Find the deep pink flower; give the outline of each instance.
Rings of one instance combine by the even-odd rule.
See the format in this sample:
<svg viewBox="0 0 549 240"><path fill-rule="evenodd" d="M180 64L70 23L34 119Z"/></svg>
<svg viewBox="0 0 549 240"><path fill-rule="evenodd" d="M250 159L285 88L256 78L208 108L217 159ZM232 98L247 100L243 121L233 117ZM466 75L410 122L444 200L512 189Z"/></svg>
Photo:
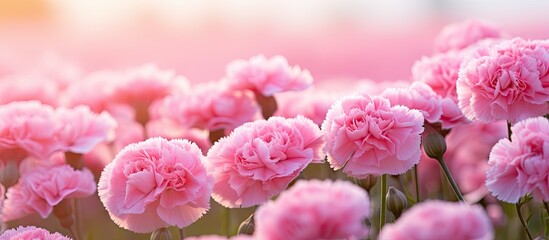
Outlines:
<svg viewBox="0 0 549 240"><path fill-rule="evenodd" d="M506 36L504 32L496 26L490 23L474 19L451 24L444 27L435 39L435 52L445 52L463 49L481 40L491 38L502 38Z"/></svg>
<svg viewBox="0 0 549 240"><path fill-rule="evenodd" d="M72 239L57 233L51 233L45 229L39 228L32 226L20 226L16 229L11 229L7 230L0 235L0 240L70 240Z"/></svg>
<svg viewBox="0 0 549 240"><path fill-rule="evenodd" d="M40 103L36 101L30 101L26 102L14 102L0 106L0 150L21 149L34 156L40 159L47 159L51 154L60 149L59 143L56 139L56 128L55 113L52 107Z"/></svg>
<svg viewBox="0 0 549 240"><path fill-rule="evenodd" d="M134 232L143 233L152 232L159 228L171 226L186 227L201 217L210 207L209 201L211 190L212 178L208 175L202 162L204 158L199 148L193 143L186 140L168 140L161 138L150 138L145 141L129 145L120 151L112 162L107 165L101 175L98 186L98 195L115 223L124 228Z"/></svg>
<svg viewBox="0 0 549 240"><path fill-rule="evenodd" d="M517 203L521 197L531 192L537 201L549 201L549 162L546 160L549 159L549 120L542 117L523 120L517 123L511 128L512 132L511 140L507 139L501 139L493 148L490 154L489 159L490 168L487 173L487 177L486 184L488 188L499 200L510 203Z"/></svg>
<svg viewBox="0 0 549 240"><path fill-rule="evenodd" d="M92 173L88 169L76 170L67 165L62 165L46 168L36 168L23 174L16 185L9 188L6 195L3 212L3 221L11 221L28 215L34 213L39 213L42 218L47 218L53 210L53 207L63 200L69 198L80 198L87 197L95 193L96 187Z"/></svg>
<svg viewBox="0 0 549 240"><path fill-rule="evenodd" d="M97 144L103 141L111 139L112 140L117 123L108 113L104 112L100 114L95 114L86 106L79 106L69 109L63 107L56 109L56 122L57 126L56 130L56 134L62 146L62 150L81 154L89 152Z"/></svg>
<svg viewBox="0 0 549 240"><path fill-rule="evenodd" d="M420 82L413 82L408 88L388 88L379 95L388 99L392 105L402 105L412 109L419 110L423 115L426 121L433 123L440 121L440 118L442 114L442 105L441 107L442 98L435 93L427 84Z"/></svg>
<svg viewBox="0 0 549 240"><path fill-rule="evenodd" d="M472 120L478 120L486 122L501 120L516 122L525 118L543 115L549 112L549 74L549 50L533 41L528 41L517 38L512 40L503 42L490 48L487 55L464 60L456 86L458 95L459 106L466 117Z"/></svg>
<svg viewBox="0 0 549 240"><path fill-rule="evenodd" d="M271 201L261 206L257 211L255 217L255 229L254 234L258 239L275 240L293 239L298 240L321 239L362 239L368 235L369 227L365 225L364 221L370 214L370 206L368 194L363 189L345 181L339 181L333 182L329 180L322 181L318 180L305 181L301 180L289 189L281 194L275 201Z"/></svg>
<svg viewBox="0 0 549 240"><path fill-rule="evenodd" d="M210 82L194 86L191 92L183 94L173 95L167 97L158 105L153 105L151 116L158 118L168 118L174 120L186 128L199 128L209 130L215 130L226 129L229 131L244 123L259 118L257 116L259 108L254 99L253 93L249 91L237 91L227 89L222 83L216 82Z"/></svg>
<svg viewBox="0 0 549 240"><path fill-rule="evenodd" d="M327 114L326 119L322 125L322 130L326 136L328 160L334 170L343 168L343 172L351 176L359 178L371 174L399 174L403 173L419 162L421 152L420 143L424 120L422 114L416 110L411 110L404 106L390 106L389 100L381 97L355 96L350 96L342 99L334 104Z"/></svg>
<svg viewBox="0 0 549 240"><path fill-rule="evenodd" d="M258 55L247 60L235 60L228 65L226 71L226 79L224 79L228 85L228 88L232 90L251 90L259 93L265 96L271 96L276 93L287 91L298 91L306 89L313 83L313 79L308 70L302 70L297 66L289 66L287 60L281 56L275 56L269 59L262 55Z"/></svg>
<svg viewBox="0 0 549 240"><path fill-rule="evenodd" d="M272 117L267 120L259 120L244 124L237 128L227 137L221 139L212 146L207 155L208 162L207 167L209 172L213 174L215 181L212 197L223 206L232 208L239 207L248 207L266 202L271 197L275 196L286 188L310 162L323 160L324 156L322 152L324 140L318 126L308 119L301 116L290 119L279 117Z"/></svg>
<svg viewBox="0 0 549 240"><path fill-rule="evenodd" d="M388 240L405 240L403 239L415 240L462 239L490 240L494 238L494 234L493 227L489 218L481 206L475 205L469 206L465 204L457 202L447 202L436 200L431 200L414 205L411 209L404 212L402 216L394 223L385 225L379 234L379 239Z"/></svg>

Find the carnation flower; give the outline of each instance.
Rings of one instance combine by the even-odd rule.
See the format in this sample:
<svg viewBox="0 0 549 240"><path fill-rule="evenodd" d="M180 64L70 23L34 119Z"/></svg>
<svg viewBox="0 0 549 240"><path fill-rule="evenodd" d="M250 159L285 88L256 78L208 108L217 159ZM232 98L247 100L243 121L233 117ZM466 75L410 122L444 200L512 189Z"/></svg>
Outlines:
<svg viewBox="0 0 549 240"><path fill-rule="evenodd" d="M490 168L487 173L486 185L493 195L502 201L510 203L517 203L521 197L531 192L535 199L542 202L549 201L549 162L546 160L549 159L549 120L542 117L525 119L517 123L511 128L512 132L511 140L507 139L502 139L493 147L489 157L489 162Z"/></svg>
<svg viewBox="0 0 549 240"><path fill-rule="evenodd" d="M402 174L419 162L421 151L420 145L424 119L419 111L402 106L390 106L389 100L381 97L355 96L350 96L342 99L334 104L327 114L326 118L322 125L322 130L325 134L327 144L326 149L330 164L334 170L343 169L344 173L357 178L362 178L370 174L380 175L385 174Z"/></svg>
<svg viewBox="0 0 549 240"><path fill-rule="evenodd" d="M302 70L297 66L289 67L287 60L281 56L275 56L269 59L262 55L258 55L247 60L235 60L228 65L226 71L227 76L225 80L230 90L251 90L259 93L264 96L271 96L276 93L287 91L299 91L308 88L314 80L308 70Z"/></svg>
<svg viewBox="0 0 549 240"><path fill-rule="evenodd" d="M443 98L449 98L453 100L457 103L457 99L456 84L461 63L464 57L464 54L460 52L450 52L446 53L443 53L428 57L423 57L419 60L415 62L412 68L412 80L423 82L431 87L433 91Z"/></svg>
<svg viewBox="0 0 549 240"><path fill-rule="evenodd" d="M59 101L60 89L59 84L41 75L33 74L19 74L17 75L10 75L0 78L0 104L6 104L11 102L36 100L48 105L55 106L57 105Z"/></svg>
<svg viewBox="0 0 549 240"><path fill-rule="evenodd" d="M72 239L57 233L51 233L45 229L39 228L32 226L20 226L16 229L11 229L7 230L0 235L0 240L20 240L24 239L35 240L70 240Z"/></svg>
<svg viewBox="0 0 549 240"><path fill-rule="evenodd" d="M463 63L456 86L458 95L459 106L466 117L472 120L478 120L486 122L501 120L516 122L529 117L534 117L546 114L549 110L549 83L549 50L533 41L528 41L517 38L510 41L506 41L492 47L486 55L466 60Z"/></svg>
<svg viewBox="0 0 549 240"><path fill-rule="evenodd" d="M113 221L121 227L137 233L147 233L163 227L176 226L180 228L186 227L201 217L210 207L209 201L210 197L212 180L208 175L202 162L203 156L199 148L193 143L186 140L168 140L161 138L150 138L144 141L127 146L118 153L113 161L106 166L101 175L98 186L98 194Z"/></svg>
<svg viewBox="0 0 549 240"><path fill-rule="evenodd" d="M490 219L481 207L477 205L468 206L466 204L454 202L447 202L436 200L429 200L429 201L418 203L408 210L394 223L385 225L379 234L379 239L390 240L404 239L417 240L461 239L490 240L494 238L494 231Z"/></svg>
<svg viewBox="0 0 549 240"><path fill-rule="evenodd" d="M334 93L332 91L310 88L301 92L285 92L277 95L278 108L275 115L290 118L301 115L310 119L318 125L320 126L324 120L327 112L333 103L339 99L343 93Z"/></svg>
<svg viewBox="0 0 549 240"><path fill-rule="evenodd" d="M380 96L387 98L390 101L391 105L402 105L412 109L419 110L423 115L426 121L433 123L438 122L442 114L442 108L441 104L442 98L437 95L429 86L421 82L414 82L407 88L389 88L382 92Z"/></svg>
<svg viewBox="0 0 549 240"><path fill-rule="evenodd" d="M223 206L232 208L239 207L248 207L261 204L285 189L311 161L319 161L324 158L322 151L324 143L319 127L310 120L299 116L291 119L287 119L280 117L272 117L267 120L259 120L244 124L237 128L227 137L222 138L212 146L207 155L208 162L207 167L209 172L213 174L215 181L212 197Z"/></svg>
<svg viewBox="0 0 549 240"><path fill-rule="evenodd" d="M258 239L275 240L293 239L297 240L320 239L362 239L368 235L369 227L364 224L364 220L370 215L370 207L368 194L361 188L345 181L315 180L305 181L301 180L289 189L281 194L275 201L271 201L261 206L257 211L255 217L255 229L254 234Z"/></svg>
<svg viewBox="0 0 549 240"><path fill-rule="evenodd" d="M60 166L56 166L44 168L37 168L24 173L16 185L9 188L7 192L3 208L3 221L11 221L35 213L39 213L42 218L47 218L50 214L55 206L65 199L70 198L82 198L87 197L95 193L96 187L92 173L88 169L76 170L66 164Z"/></svg>
<svg viewBox="0 0 549 240"><path fill-rule="evenodd" d="M444 52L460 50L472 45L481 40L491 38L500 38L505 37L506 34L500 29L492 24L474 19L451 24L443 28L435 40L435 52Z"/></svg>

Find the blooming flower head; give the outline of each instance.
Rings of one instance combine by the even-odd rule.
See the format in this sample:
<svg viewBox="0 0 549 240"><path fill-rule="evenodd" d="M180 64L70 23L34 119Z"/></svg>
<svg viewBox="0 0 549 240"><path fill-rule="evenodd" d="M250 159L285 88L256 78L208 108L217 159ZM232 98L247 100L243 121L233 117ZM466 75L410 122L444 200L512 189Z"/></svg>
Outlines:
<svg viewBox="0 0 549 240"><path fill-rule="evenodd" d="M17 184L9 188L7 192L3 210L3 221L11 221L28 215L34 213L39 213L42 218L47 218L52 211L54 206L58 204L63 200L69 198L80 198L87 197L95 193L96 187L92 173L88 169L76 170L67 165L33 169L32 171L25 172L19 180Z"/></svg>
<svg viewBox="0 0 549 240"><path fill-rule="evenodd" d="M266 96L271 96L276 93L287 91L299 91L308 88L314 80L308 70L303 70L297 66L289 66L287 60L281 56L275 56L269 59L262 55L252 57L248 60L236 60L230 63L227 67L227 75L225 81L227 82L229 89L236 90L251 90Z"/></svg>
<svg viewBox="0 0 549 240"><path fill-rule="evenodd" d="M85 106L79 106L71 109L61 107L56 110L56 122L58 126L56 130L56 134L60 142L63 150L82 154L91 151L94 146L99 143L113 137L115 127L118 126L116 122L108 113L104 112L97 114L91 112L89 108Z"/></svg>
<svg viewBox="0 0 549 240"><path fill-rule="evenodd" d="M210 207L209 203L212 179L207 175L203 162L203 156L197 145L186 140L168 140L161 138L150 138L144 141L127 146L118 153L113 161L106 166L101 175L98 186L98 194L113 221L121 227L137 233L147 233L163 227L176 226L180 228L186 227L201 217Z"/></svg>
<svg viewBox="0 0 549 240"><path fill-rule="evenodd" d="M305 181L301 180L289 189L281 194L275 201L271 201L261 206L257 211L255 217L255 229L254 234L258 239L275 240L293 239L297 240L318 239L361 239L368 235L369 229L363 222L370 214L369 198L366 191L346 181L339 181L333 182L329 180L322 181L318 180Z"/></svg>
<svg viewBox="0 0 549 240"><path fill-rule="evenodd" d="M398 240L402 239L417 240L459 239L490 240L494 238L494 231L490 219L484 211L482 207L475 205L469 206L465 204L457 202L447 202L436 200L430 200L415 205L404 213L395 223L385 225L379 234L379 239L390 240Z"/></svg>
<svg viewBox="0 0 549 240"><path fill-rule="evenodd" d="M500 38L505 37L506 34L500 29L492 24L474 19L473 19L462 22L451 24L443 28L435 40L435 52L445 52L459 50L463 49L481 40L489 38Z"/></svg>
<svg viewBox="0 0 549 240"><path fill-rule="evenodd" d="M11 229L7 230L0 235L0 240L19 240L23 239L42 240L70 240L72 239L57 233L51 233L45 229L39 228L32 226L28 226L24 227L20 226L15 229Z"/></svg>
<svg viewBox="0 0 549 240"><path fill-rule="evenodd" d="M320 126L324 120L327 112L333 103L341 97L342 93L334 93L330 91L319 89L310 88L301 92L285 92L278 95L277 96L278 109L275 115L290 118L300 115L307 117Z"/></svg>
<svg viewBox="0 0 549 240"><path fill-rule="evenodd" d="M524 120L517 123L511 128L512 132L511 140L507 139L502 139L493 147L489 157L489 162L490 168L487 173L486 185L493 195L502 201L510 203L517 203L521 197L531 192L537 201L549 201L549 160L549 120L542 117L537 117Z"/></svg>
<svg viewBox="0 0 549 240"><path fill-rule="evenodd" d="M457 103L456 83L458 78L458 74L462 60L463 60L464 54L459 52L450 52L446 53L442 53L427 57L423 57L419 60L415 62L412 68L412 80L423 82L431 87L433 91L443 98L450 98Z"/></svg>
<svg viewBox="0 0 549 240"><path fill-rule="evenodd" d="M501 120L516 122L525 118L543 115L549 112L549 74L549 50L536 42L518 38L503 42L492 47L486 55L464 60L456 86L458 95L459 106L466 117L472 120L478 120L486 122Z"/></svg>
<svg viewBox="0 0 549 240"><path fill-rule="evenodd" d="M391 105L401 105L406 106L411 109L417 109L422 113L426 121L433 123L440 121L440 118L442 114L442 108L441 104L442 98L435 93L428 85L421 82L414 82L407 88L389 88L379 95L386 98L390 101Z"/></svg>
<svg viewBox="0 0 549 240"><path fill-rule="evenodd" d="M329 111L321 127L326 136L328 160L334 170L343 168L343 172L351 176L359 178L364 177L369 174L399 174L403 173L419 162L421 153L420 144L424 118L419 111L402 106L391 106L388 99L380 97L356 96L348 96L335 103Z"/></svg>
<svg viewBox="0 0 549 240"><path fill-rule="evenodd" d="M13 149L21 149L27 152L27 153L40 159L45 159L60 148L58 141L56 141L55 131L56 127L55 114L53 108L36 101L29 101L25 102L14 102L0 106L0 150Z"/></svg>
<svg viewBox="0 0 549 240"><path fill-rule="evenodd" d="M286 188L310 162L323 160L322 150L324 143L319 127L310 120L300 116L291 119L287 119L280 117L272 117L267 120L259 120L247 123L237 128L227 137L222 138L212 146L207 155L208 162L207 167L209 172L213 174L215 181L212 196L217 202L226 207L248 207L264 203L271 197L275 196Z"/></svg>

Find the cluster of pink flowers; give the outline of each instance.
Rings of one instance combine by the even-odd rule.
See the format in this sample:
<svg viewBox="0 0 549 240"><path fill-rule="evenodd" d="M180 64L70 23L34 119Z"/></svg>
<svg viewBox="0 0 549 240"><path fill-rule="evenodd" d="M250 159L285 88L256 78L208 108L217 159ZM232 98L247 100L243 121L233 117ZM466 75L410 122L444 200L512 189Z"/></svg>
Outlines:
<svg viewBox="0 0 549 240"><path fill-rule="evenodd" d="M72 239L57 233L51 233L46 230L41 228L37 228L33 226L29 226L25 227L19 227L16 229L11 229L7 230L0 235L0 240L15 240L26 239L55 240L70 240Z"/></svg>

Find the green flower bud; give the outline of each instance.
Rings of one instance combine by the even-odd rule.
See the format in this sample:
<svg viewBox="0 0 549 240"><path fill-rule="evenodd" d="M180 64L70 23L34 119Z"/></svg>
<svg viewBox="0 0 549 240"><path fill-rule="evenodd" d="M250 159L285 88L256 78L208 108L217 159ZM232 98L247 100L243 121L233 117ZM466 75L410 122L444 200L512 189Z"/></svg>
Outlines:
<svg viewBox="0 0 549 240"><path fill-rule="evenodd" d="M367 191L369 192L372 188L376 185L378 177L372 175L368 175L366 178L360 179L356 179L356 183L361 187Z"/></svg>
<svg viewBox="0 0 549 240"><path fill-rule="evenodd" d="M168 228L162 228L155 230L151 235L150 240L172 240L172 236L171 233Z"/></svg>
<svg viewBox="0 0 549 240"><path fill-rule="evenodd" d="M408 206L408 202L406 197L402 192L397 189L393 187L389 187L388 192L386 196L387 206L388 210L393 213L396 218L398 218L401 214L407 207Z"/></svg>
<svg viewBox="0 0 549 240"><path fill-rule="evenodd" d="M445 138L437 131L433 127L428 124L425 124L425 129L422 135L422 144L426 154L430 157L436 159L441 158L447 149Z"/></svg>
<svg viewBox="0 0 549 240"><path fill-rule="evenodd" d="M247 219L242 222L238 229L238 234L240 234L253 235L255 226L254 223L254 214L251 214Z"/></svg>

